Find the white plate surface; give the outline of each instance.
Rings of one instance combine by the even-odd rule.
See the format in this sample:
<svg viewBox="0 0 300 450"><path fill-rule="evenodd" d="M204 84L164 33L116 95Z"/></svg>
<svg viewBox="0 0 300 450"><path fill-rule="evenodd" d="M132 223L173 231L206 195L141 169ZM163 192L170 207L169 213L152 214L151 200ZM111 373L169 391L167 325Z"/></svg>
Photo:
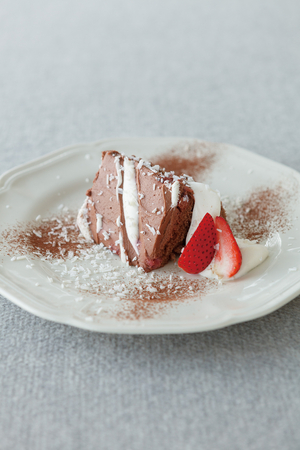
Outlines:
<svg viewBox="0 0 300 450"><path fill-rule="evenodd" d="M0 268L0 292L17 305L42 318L100 332L153 334L164 333L180 333L206 331L257 318L278 309L300 293L300 239L299 194L294 201L290 227L289 231L272 234L268 242L270 256L263 264L236 281L228 282L201 298L185 301L172 308L165 308L163 312L148 319L132 320L121 320L110 314L104 313L121 307L122 299L117 303L100 294L98 296L86 294L81 302L75 301L79 294L74 287L62 288L57 274L47 261L36 260L29 271L27 260L13 261L3 253ZM173 138L106 139L93 144L84 144L65 148L7 172L0 179L1 231L16 223L34 220L36 216L49 217L49 213L57 213L59 205L63 204L74 210L80 207L101 160L101 151L111 149L149 159L176 146L193 140ZM265 183L271 186L279 182L288 188L291 182L300 194L300 175L294 170L237 147L223 144L213 144L214 151L218 154L219 163L215 164L208 175L209 184L229 198L234 199ZM137 270L121 268L118 257L113 257L115 266L125 277L124 270ZM171 263L164 269L168 275L179 270ZM97 314L100 299L102 307L101 313ZM47 276L54 278L53 284L48 282Z"/></svg>

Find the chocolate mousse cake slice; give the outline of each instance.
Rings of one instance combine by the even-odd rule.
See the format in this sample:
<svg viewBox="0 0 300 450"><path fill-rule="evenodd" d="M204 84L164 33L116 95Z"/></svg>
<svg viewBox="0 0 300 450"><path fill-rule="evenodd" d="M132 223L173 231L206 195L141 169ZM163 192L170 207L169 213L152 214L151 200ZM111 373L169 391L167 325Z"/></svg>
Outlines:
<svg viewBox="0 0 300 450"><path fill-rule="evenodd" d="M184 244L186 235L190 226L194 204L194 196L193 191L188 185L189 177L185 176L178 177L172 172L166 172L159 167L141 159L125 156L116 151L107 151L102 153L102 162L93 182L92 188L87 191L87 197L78 215L77 223L82 233L86 238L98 244L102 243L114 253L120 256L122 261L129 264L141 267L147 272L163 266L167 263L174 253L179 253Z"/></svg>

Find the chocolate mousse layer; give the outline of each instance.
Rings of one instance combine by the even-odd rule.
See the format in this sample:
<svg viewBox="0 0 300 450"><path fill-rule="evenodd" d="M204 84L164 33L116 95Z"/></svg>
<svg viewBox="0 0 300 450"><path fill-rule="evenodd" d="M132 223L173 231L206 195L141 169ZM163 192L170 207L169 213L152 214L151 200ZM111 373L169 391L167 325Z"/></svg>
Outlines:
<svg viewBox="0 0 300 450"><path fill-rule="evenodd" d="M123 262L141 267L147 272L163 266L167 263L174 253L180 252L190 225L194 203L193 191L188 187L188 176L177 177L173 172L166 172L146 161L133 157L127 157L115 151L102 152L102 162L93 182L92 188L87 191L87 199L85 203L84 216L91 236L97 244L102 243L121 258Z"/></svg>

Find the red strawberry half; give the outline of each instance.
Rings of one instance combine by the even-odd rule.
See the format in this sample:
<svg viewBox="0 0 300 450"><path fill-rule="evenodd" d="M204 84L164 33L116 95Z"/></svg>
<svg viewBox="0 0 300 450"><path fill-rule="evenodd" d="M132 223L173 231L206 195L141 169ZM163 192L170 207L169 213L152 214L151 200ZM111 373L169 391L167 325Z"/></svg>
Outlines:
<svg viewBox="0 0 300 450"><path fill-rule="evenodd" d="M215 254L216 232L214 221L211 215L207 213L202 220L186 246L178 261L178 266L188 273L193 274L197 274L203 271L211 262Z"/></svg>
<svg viewBox="0 0 300 450"><path fill-rule="evenodd" d="M239 270L241 266L242 262L242 255L237 243L227 222L223 217L216 217L216 222L215 220L217 235L217 251L215 256L214 265L214 272L221 277L230 278L236 274Z"/></svg>

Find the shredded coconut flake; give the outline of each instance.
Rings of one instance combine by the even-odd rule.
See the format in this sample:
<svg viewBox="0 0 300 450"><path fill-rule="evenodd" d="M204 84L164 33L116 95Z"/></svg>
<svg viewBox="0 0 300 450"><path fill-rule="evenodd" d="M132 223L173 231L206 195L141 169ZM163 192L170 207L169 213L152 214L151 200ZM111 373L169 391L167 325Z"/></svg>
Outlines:
<svg viewBox="0 0 300 450"><path fill-rule="evenodd" d="M143 164L143 160L141 158L137 166L138 171L139 170L142 168Z"/></svg>
<svg viewBox="0 0 300 450"><path fill-rule="evenodd" d="M151 226L148 224L145 225L149 228L149 229L154 236L156 234L156 230Z"/></svg>
<svg viewBox="0 0 300 450"><path fill-rule="evenodd" d="M108 240L110 238L110 234L108 233L104 230L103 229L102 233L104 237L104 240Z"/></svg>

